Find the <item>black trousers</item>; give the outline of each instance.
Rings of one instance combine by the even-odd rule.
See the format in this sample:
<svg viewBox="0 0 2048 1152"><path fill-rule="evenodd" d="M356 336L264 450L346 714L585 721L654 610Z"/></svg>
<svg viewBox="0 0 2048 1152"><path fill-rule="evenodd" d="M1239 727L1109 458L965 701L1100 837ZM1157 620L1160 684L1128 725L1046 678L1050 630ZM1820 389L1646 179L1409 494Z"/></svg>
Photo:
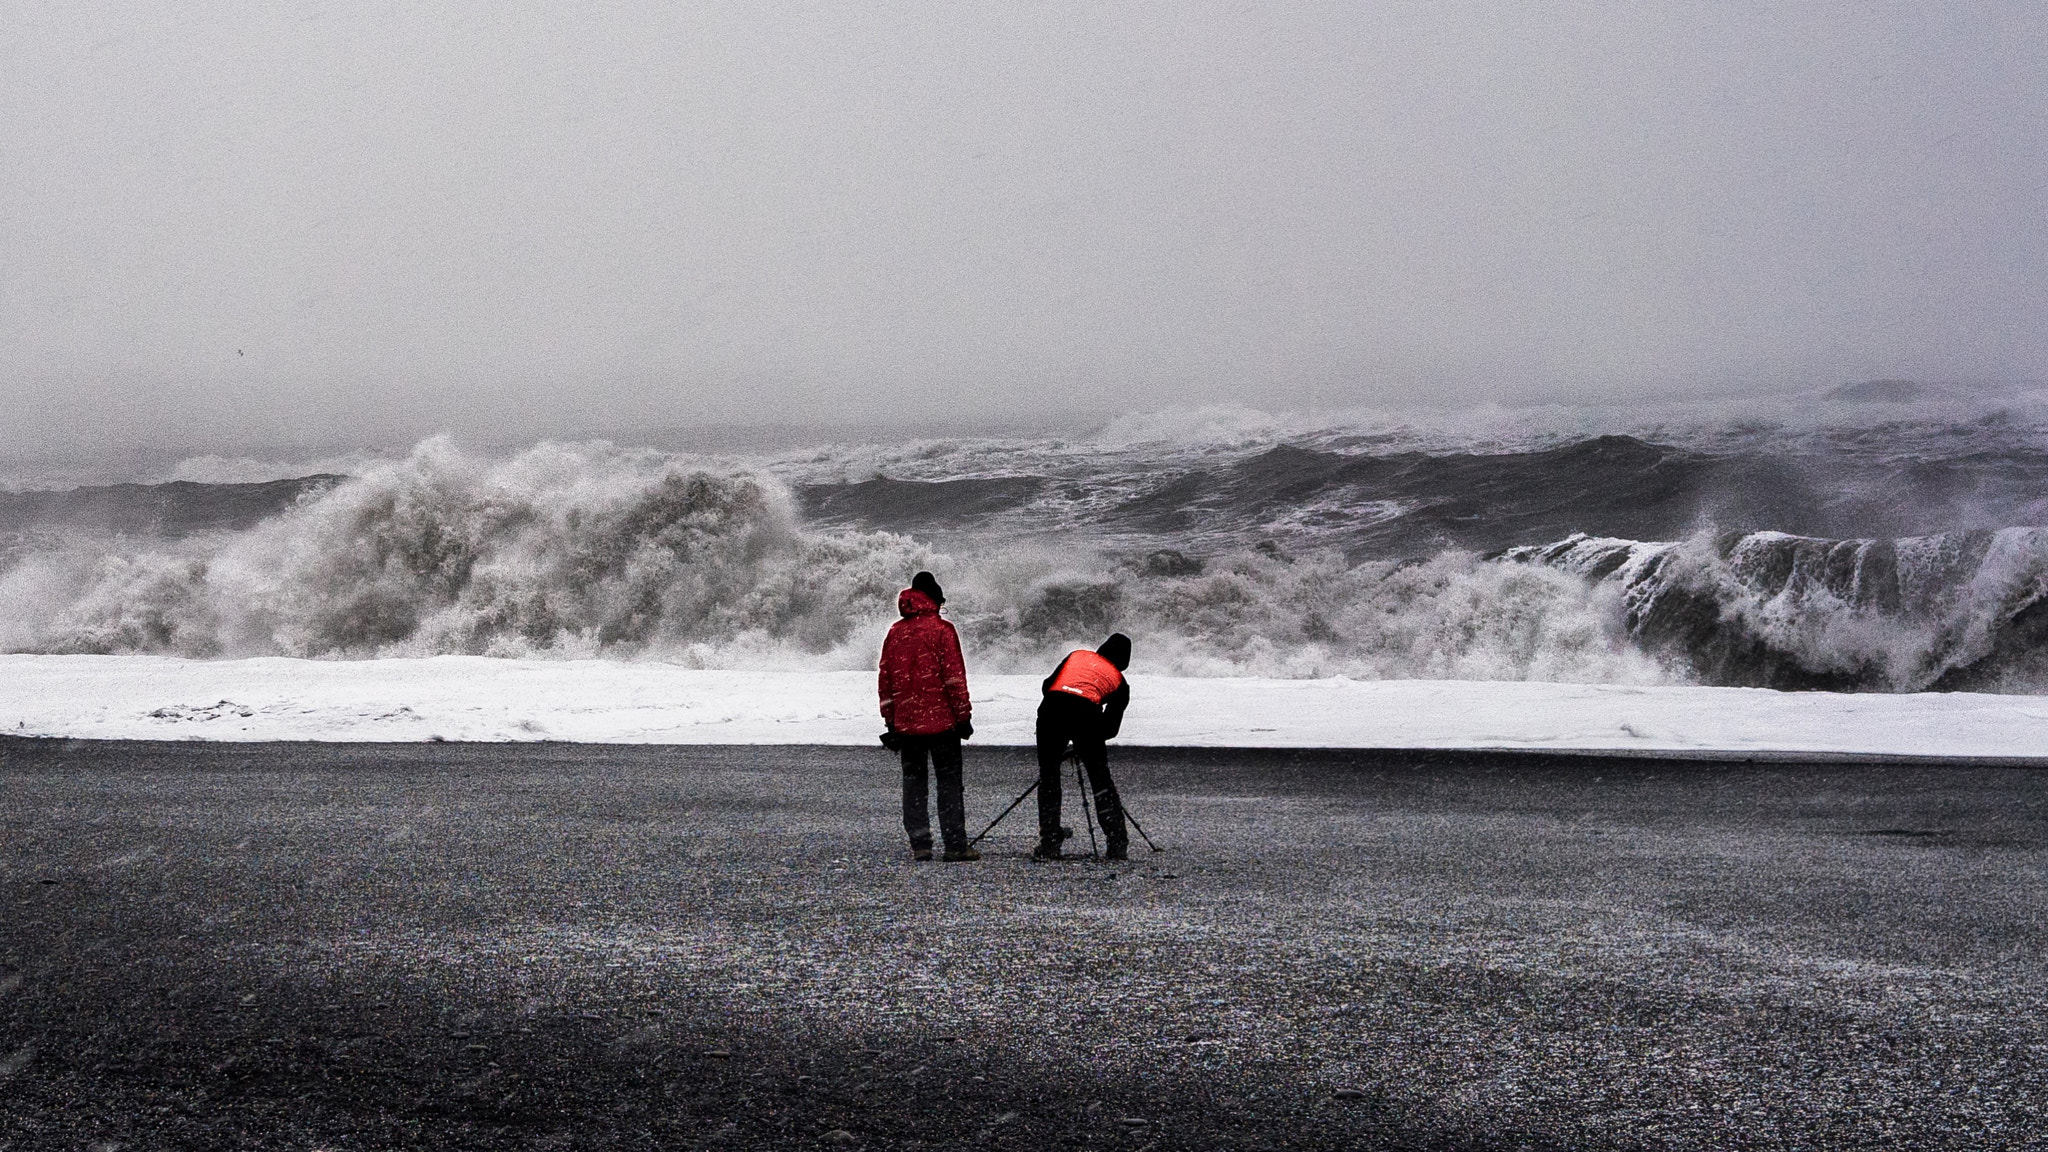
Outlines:
<svg viewBox="0 0 2048 1152"><path fill-rule="evenodd" d="M1128 843L1126 824L1117 789L1108 769L1101 706L1065 693L1046 693L1037 714L1036 744L1039 767L1038 803L1041 840L1057 843L1061 824L1063 761L1070 746L1077 752L1088 776L1098 819L1110 848L1120 848Z"/></svg>
<svg viewBox="0 0 2048 1152"><path fill-rule="evenodd" d="M937 781L939 818L945 851L954 852L967 848L962 777L962 754L960 738L950 732L930 735L904 735L901 750L904 826L914 850L931 850L933 843L928 807L927 757Z"/></svg>

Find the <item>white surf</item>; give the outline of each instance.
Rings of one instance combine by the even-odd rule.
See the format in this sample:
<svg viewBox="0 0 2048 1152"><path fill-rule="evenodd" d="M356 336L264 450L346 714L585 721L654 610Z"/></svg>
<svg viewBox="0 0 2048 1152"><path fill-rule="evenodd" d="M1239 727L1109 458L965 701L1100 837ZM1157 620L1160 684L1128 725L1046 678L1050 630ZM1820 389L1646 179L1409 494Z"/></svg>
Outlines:
<svg viewBox="0 0 2048 1152"><path fill-rule="evenodd" d="M233 741L563 741L620 743L874 745L880 726L871 671L706 670L653 661L511 660L464 656L340 661L279 658L196 660L156 656L0 655L0 728L20 736ZM1962 693L1857 694L1684 686L1525 682L1132 676L1134 699L1120 742L1127 745L1206 747L1513 749L1699 756L1952 757L2048 761L2048 697ZM973 676L977 744L1029 745L1040 678L1030 675Z"/></svg>

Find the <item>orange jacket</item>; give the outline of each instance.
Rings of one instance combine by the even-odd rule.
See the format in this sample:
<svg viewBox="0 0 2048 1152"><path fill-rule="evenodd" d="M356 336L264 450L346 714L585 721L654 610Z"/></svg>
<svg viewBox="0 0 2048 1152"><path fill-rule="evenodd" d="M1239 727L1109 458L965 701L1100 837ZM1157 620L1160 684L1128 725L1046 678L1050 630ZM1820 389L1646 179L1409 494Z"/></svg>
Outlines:
<svg viewBox="0 0 2048 1152"><path fill-rule="evenodd" d="M1070 653L1051 678L1047 691L1068 693L1080 696L1100 706L1124 684L1123 674L1110 661L1095 652L1083 649Z"/></svg>
<svg viewBox="0 0 2048 1152"><path fill-rule="evenodd" d="M1114 738L1120 731L1121 721L1130 699L1130 683L1114 664L1097 652L1082 649L1071 652L1042 684L1043 695L1039 713L1042 723L1048 714L1070 714L1074 708L1100 716L1090 726L1104 740Z"/></svg>

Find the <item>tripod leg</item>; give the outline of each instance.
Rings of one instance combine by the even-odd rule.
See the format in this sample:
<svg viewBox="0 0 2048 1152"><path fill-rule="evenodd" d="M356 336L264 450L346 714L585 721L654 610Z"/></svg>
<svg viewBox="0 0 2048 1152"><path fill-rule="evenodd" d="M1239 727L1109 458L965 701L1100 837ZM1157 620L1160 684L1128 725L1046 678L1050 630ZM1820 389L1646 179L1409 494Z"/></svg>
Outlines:
<svg viewBox="0 0 2048 1152"><path fill-rule="evenodd" d="M1022 793L1000 814L985 828L968 842L968 846L972 847L988 834L1038 788L1038 783L1035 779L1030 786Z"/></svg>
<svg viewBox="0 0 2048 1152"><path fill-rule="evenodd" d="M1080 796L1083 809L1084 824L1087 828L1091 846L1090 859L1099 857L1094 828L1094 818L1090 808L1090 784L1086 778L1084 766L1077 751L1072 758L1077 773L1077 790Z"/></svg>
<svg viewBox="0 0 2048 1152"><path fill-rule="evenodd" d="M1164 850L1152 842L1127 805L1123 805L1124 817L1129 821L1152 852L1159 853Z"/></svg>

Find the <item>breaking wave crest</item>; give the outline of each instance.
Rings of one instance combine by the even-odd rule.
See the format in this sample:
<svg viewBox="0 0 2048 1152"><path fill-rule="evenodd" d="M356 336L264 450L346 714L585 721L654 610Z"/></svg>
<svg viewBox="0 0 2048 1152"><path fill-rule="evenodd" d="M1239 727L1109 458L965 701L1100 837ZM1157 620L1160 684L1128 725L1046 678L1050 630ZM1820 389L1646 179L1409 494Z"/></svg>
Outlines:
<svg viewBox="0 0 2048 1152"><path fill-rule="evenodd" d="M2038 692L2048 687L2048 529L2022 527L1893 539L1830 540L1771 532L1699 535L1678 543L1648 543L1577 535L1553 544L1507 550L1503 559L1571 573L1623 596L1627 632L1644 651L1659 655L1709 684L1799 689L1900 691L1947 690Z"/></svg>
<svg viewBox="0 0 2048 1152"><path fill-rule="evenodd" d="M926 540L860 523L861 500L923 498L916 485L874 479L793 491L768 470L598 444L538 446L508 460L480 460L437 438L349 480L328 477L223 491L81 490L68 506L106 508L97 530L40 522L18 533L0 571L0 647L10 651L345 658L442 654L651 658L709 667L870 668L901 588L919 567L939 572L975 668L1035 672L1069 648L1120 629L1138 637L1137 669L1167 674L1659 682L1886 691L1944 690L2039 691L2048 686L2048 529L2014 528L1857 540L1706 530L1666 543L1583 535L1482 557L1448 539L1423 559L1362 558L1341 532L1287 543L1203 533L1132 535L997 531L995 521ZM1188 517L1215 519L1284 463L1287 494L1299 496L1301 462L1275 449L1204 485L1173 481ZM1477 458L1487 469L1583 466L1588 452L1666 477L1672 457L1603 439L1528 460ZM1031 498L1054 481L1002 479L951 482L946 505ZM1315 477L1383 465L1315 458ZM1462 522L1439 500L1437 521ZM1404 477L1431 462L1403 459ZM260 497L277 514L251 515Z"/></svg>
<svg viewBox="0 0 2048 1152"><path fill-rule="evenodd" d="M308 492L283 513L251 527L123 548L96 537L42 538L0 576L0 644L12 651L240 656L266 654L339 658L443 653L650 657L710 666L869 667L907 577L922 566L941 570L972 659L987 671L1039 669L1053 655L1119 627L1141 636L1140 667L1180 674L1658 680L1662 669L1627 643L1621 595L1560 572L1448 553L1425 562L1348 563L1338 552L1289 555L1272 546L1194 560L1171 550L1125 557L1070 542L969 547L945 557L903 534L805 529L784 486L768 475L702 470L657 453L627 453L601 445L542 445L504 463L478 461L437 439L356 479Z"/></svg>
<svg viewBox="0 0 2048 1152"><path fill-rule="evenodd" d="M906 538L879 533L857 538L801 534L779 485L761 478L676 469L656 454L622 454L600 446L543 445L502 464L481 463L435 439L407 458L313 496L254 528L123 554L83 541L29 553L0 581L9 649L52 652L158 652L196 656L278 654L301 656L659 652L713 659L719 651L828 652L892 600L904 569L923 562L923 550Z"/></svg>

